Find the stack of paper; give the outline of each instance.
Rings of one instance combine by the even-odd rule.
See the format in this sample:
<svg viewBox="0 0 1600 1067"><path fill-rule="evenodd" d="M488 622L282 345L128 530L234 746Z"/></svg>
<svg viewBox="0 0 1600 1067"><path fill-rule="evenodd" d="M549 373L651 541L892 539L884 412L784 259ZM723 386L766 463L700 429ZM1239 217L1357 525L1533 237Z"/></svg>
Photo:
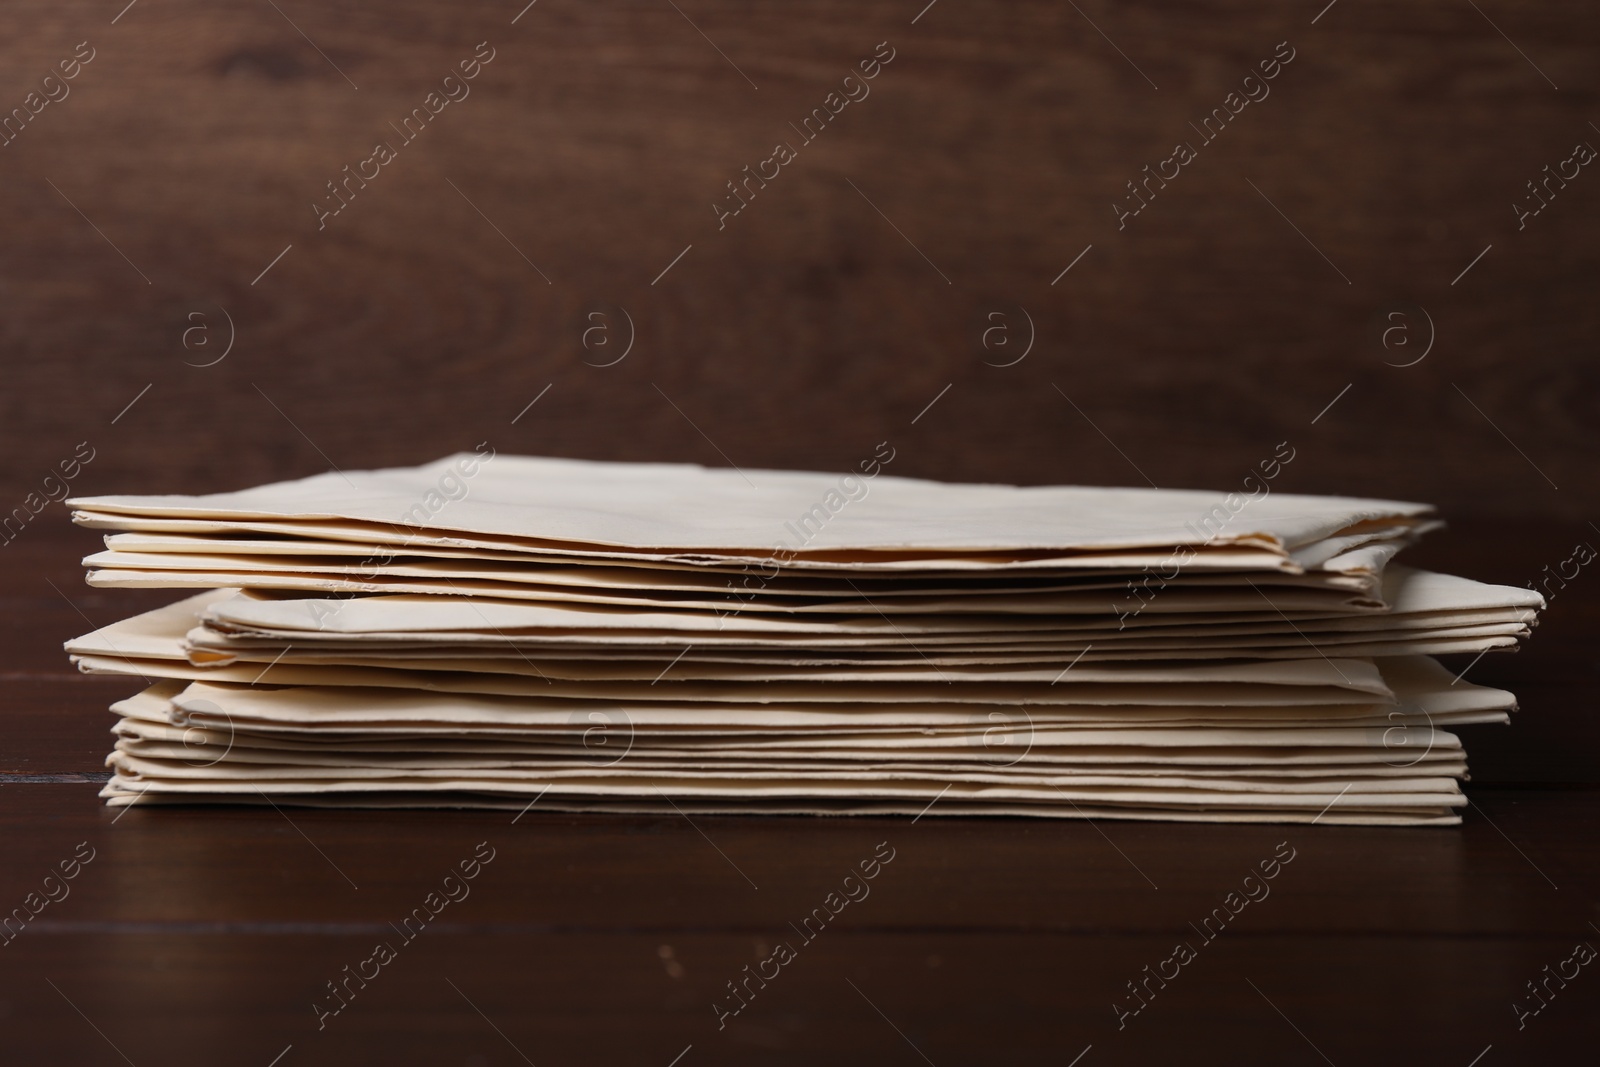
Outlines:
<svg viewBox="0 0 1600 1067"><path fill-rule="evenodd" d="M1543 603L1537 593L1403 568L1389 560L1433 523L1426 505L1330 497L1156 490L947 484L873 474L835 475L497 456L482 449L417 468L335 473L228 494L78 498L75 521L108 531L105 550L86 559L91 585L201 589L187 600L87 634L66 646L84 671L142 675L151 687L118 705L108 803L230 801L355 805L546 806L565 810L976 814L1405 824L1457 822L1466 763L1452 724L1507 721L1514 697L1455 678L1429 656L1515 648Z"/></svg>

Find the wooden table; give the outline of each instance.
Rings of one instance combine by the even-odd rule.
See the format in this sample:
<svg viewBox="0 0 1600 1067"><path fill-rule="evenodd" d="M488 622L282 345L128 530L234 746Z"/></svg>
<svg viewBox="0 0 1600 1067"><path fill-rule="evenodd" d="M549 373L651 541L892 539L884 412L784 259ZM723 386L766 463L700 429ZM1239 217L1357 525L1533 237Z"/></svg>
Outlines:
<svg viewBox="0 0 1600 1067"><path fill-rule="evenodd" d="M1512 726L1464 729L1475 773L1465 825L1449 830L1055 822L994 819L631 818L562 815L183 808L107 810L95 799L111 720L104 706L138 686L73 674L57 644L70 634L169 596L85 590L75 561L93 537L55 530L12 544L5 577L1 905L21 906L63 859L94 856L0 952L0 1045L5 1063L259 1064L436 1063L465 1064L957 1063L1482 1064L1580 1062L1592 1044L1600 975L1585 967L1520 1028L1512 1005L1536 1006L1525 985L1562 966L1580 941L1600 945L1594 716L1595 597L1577 579L1520 654L1483 658L1469 677L1516 690L1523 705ZM1510 582L1562 557L1577 529L1469 521L1414 550L1416 561ZM867 893L806 942L793 929L865 858L894 850ZM396 928L463 859L494 856L412 941ZM1292 852L1293 860L1210 941L1196 929L1263 861ZM743 980L785 940L796 954L736 1015L727 982ZM365 969L339 1012L327 986ZM1127 987L1165 969L1170 981L1149 980L1142 1011ZM1194 949L1192 961L1164 964L1180 941ZM365 963L381 941L395 950L387 964Z"/></svg>

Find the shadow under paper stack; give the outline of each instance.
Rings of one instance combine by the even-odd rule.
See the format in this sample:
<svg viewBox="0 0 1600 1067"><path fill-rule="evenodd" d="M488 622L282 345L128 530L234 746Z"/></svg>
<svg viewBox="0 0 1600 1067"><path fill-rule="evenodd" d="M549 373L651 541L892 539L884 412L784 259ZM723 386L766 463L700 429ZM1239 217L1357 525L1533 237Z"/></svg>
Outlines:
<svg viewBox="0 0 1600 1067"><path fill-rule="evenodd" d="M1454 679L1430 655L1515 648L1543 602L1536 592L1403 568L1390 559L1434 523L1425 504L1274 494L1255 499L1197 491L947 484L903 478L497 456L486 449L415 468L339 473L210 496L111 496L75 499L75 522L108 531L107 550L85 559L92 586L174 587L202 592L67 643L81 670L141 676L155 684L118 705L107 803L273 802L349 806L494 806L630 812L1004 815L1395 824L1456 824L1466 761L1452 724L1508 721L1513 695Z"/></svg>

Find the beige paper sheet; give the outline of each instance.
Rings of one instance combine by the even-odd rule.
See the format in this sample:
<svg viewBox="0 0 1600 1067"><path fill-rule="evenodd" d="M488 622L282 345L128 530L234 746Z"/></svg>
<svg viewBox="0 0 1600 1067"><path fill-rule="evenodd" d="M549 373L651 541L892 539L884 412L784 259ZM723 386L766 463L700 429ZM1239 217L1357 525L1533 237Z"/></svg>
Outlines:
<svg viewBox="0 0 1600 1067"><path fill-rule="evenodd" d="M1461 824L1461 817L1448 807L1394 811L1332 807L1321 813L1260 807L1244 811L1101 805L1038 805L1003 803L977 804L941 801L933 805L887 801L761 800L723 801L684 798L680 801L603 798L540 797L535 801L540 811L563 814L676 817L689 816L835 816L916 816L1091 819L1104 820L1383 826L1447 827ZM499 810L521 814L534 808L528 801L479 793L339 795L299 794L277 796L271 803L315 808ZM113 777L101 791L109 806L221 804L268 805L267 797L244 793L210 794L200 791L169 794L147 791Z"/></svg>
<svg viewBox="0 0 1600 1067"><path fill-rule="evenodd" d="M809 551L1010 551L1171 546L1206 542L1194 525L1220 507L1228 520L1222 542L1245 540L1275 549L1289 549L1347 531L1362 522L1423 518L1431 510L1423 504L1272 493L1233 510L1226 494L1201 491L944 484L881 474L867 482L863 498L843 503L836 474L802 472L714 469L678 464L630 464L498 455L487 461L464 453L415 468L336 472L234 492L197 497L107 496L73 499L70 505L103 513L187 518L340 521L397 525L423 505L425 529L589 546L681 550L765 551L777 543L785 526L821 505L827 518L804 547ZM439 489L462 482L464 497L444 502Z"/></svg>

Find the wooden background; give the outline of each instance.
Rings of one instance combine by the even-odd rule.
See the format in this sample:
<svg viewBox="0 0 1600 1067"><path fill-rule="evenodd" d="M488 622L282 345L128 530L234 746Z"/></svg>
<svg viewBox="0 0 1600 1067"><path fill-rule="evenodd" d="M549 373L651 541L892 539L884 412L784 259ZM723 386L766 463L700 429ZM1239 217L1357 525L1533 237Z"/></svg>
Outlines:
<svg viewBox="0 0 1600 1067"><path fill-rule="evenodd" d="M85 40L95 57L0 153L0 513L22 503L84 440L96 450L74 492L213 491L325 470L416 463L487 440L503 452L844 470L889 440L897 473L941 478L1231 488L1284 440L1297 450L1275 488L1433 500L1460 524L1417 550L1415 562L1521 585L1595 535L1597 174L1588 166L1520 231L1511 205L1582 140L1600 146L1600 8L1570 0L1046 2L748 3L706 0L311 3L306 0L18 0L0 24L0 116ZM523 819L432 813L105 811L94 798L114 700L133 687L73 674L59 642L170 595L84 591L77 559L96 544L53 503L0 552L0 910L15 906L81 840L100 850L72 893L0 951L0 1061L240 1064L828 1063L1551 1063L1592 1057L1598 978L1586 972L1522 1030L1509 1008L1580 939L1600 942L1595 636L1600 614L1587 571L1558 596L1526 652L1453 665L1522 697L1515 725L1467 729L1474 806L1459 832L951 820ZM874 893L726 1032L716 1030L709 1002L850 864L886 838L902 850ZM477 892L324 1032L310 1000L481 839L504 847ZM1144 1016L1118 1032L1110 1002L1285 836L1305 857ZM1110 205L1285 40L1295 60L1121 232ZM710 205L885 40L896 58L723 230ZM496 58L322 231L311 205L484 40ZM753 892L707 841L761 884Z"/></svg>
<svg viewBox="0 0 1600 1067"><path fill-rule="evenodd" d="M1595 56L1600 13L1582 3L1352 2L1280 2L936 4L911 25L921 4L539 3L444 4L141 0L111 25L120 3L8 4L0 60L0 106L13 107L84 39L97 56L0 156L0 329L6 385L0 405L6 507L85 439L98 453L76 488L86 492L219 490L328 469L416 463L488 439L501 451L842 470L890 439L898 473L958 479L1230 488L1285 439L1298 453L1279 489L1422 498L1464 512L1593 517L1598 176L1586 169L1519 233L1512 205L1531 180L1599 137ZM1284 40L1297 58L1120 233L1111 206L1145 164L1155 164ZM497 58L320 233L311 204L485 40ZM885 40L896 59L722 231L710 205ZM614 346L582 345L594 309L608 307ZM1005 322L1010 348L982 348L982 329ZM609 368L626 331L618 307L635 325L632 352Z"/></svg>

